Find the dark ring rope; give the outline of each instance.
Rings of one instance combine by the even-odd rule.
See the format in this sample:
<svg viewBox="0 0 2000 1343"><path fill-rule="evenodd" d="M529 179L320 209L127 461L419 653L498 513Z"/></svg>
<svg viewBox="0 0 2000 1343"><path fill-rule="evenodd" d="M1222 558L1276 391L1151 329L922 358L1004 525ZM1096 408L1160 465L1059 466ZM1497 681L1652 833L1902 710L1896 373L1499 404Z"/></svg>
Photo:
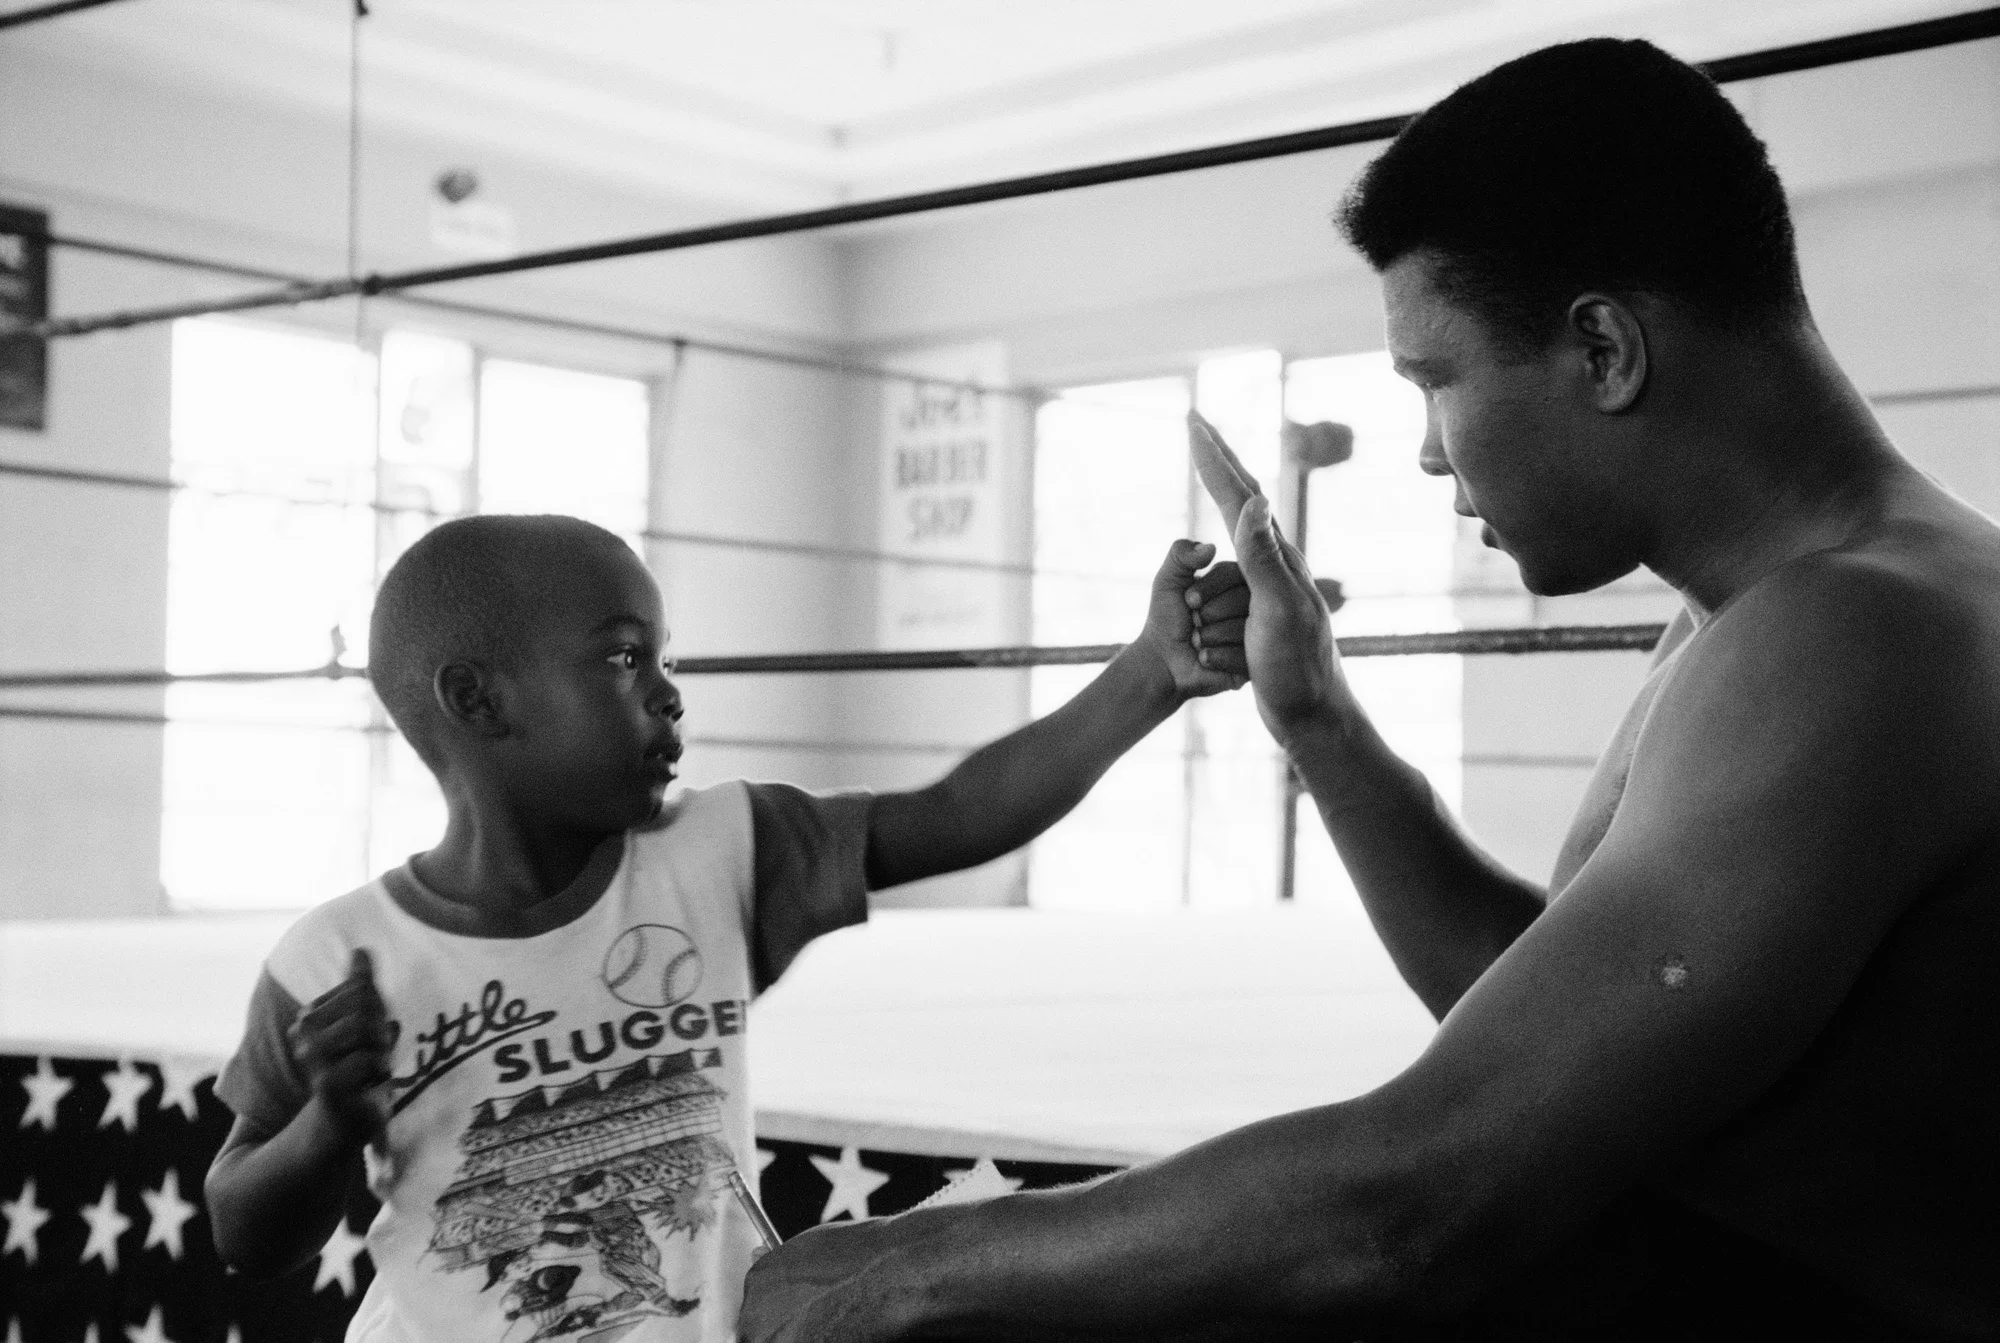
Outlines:
<svg viewBox="0 0 2000 1343"><path fill-rule="evenodd" d="M396 727L387 723L337 723L242 719L132 711L75 709L53 706L24 706L0 705L0 719L159 727L167 726L282 731L354 733L366 736L400 736ZM978 749L983 743L959 743L841 739L817 741L802 739L725 736L694 734L682 738L687 746L783 751L817 751L868 754L962 755Z"/></svg>
<svg viewBox="0 0 2000 1343"><path fill-rule="evenodd" d="M823 229L848 224L1198 170L1393 138L1413 117L1401 115L1176 152L938 190L521 255L501 260L291 284L219 300L126 310L85 317L51 319L18 329L34 337L67 337L215 313L238 312L360 295L366 297L417 287ZM1704 62L1701 67L1720 83L1759 78L2000 36L2000 5L1955 15Z"/></svg>
<svg viewBox="0 0 2000 1343"><path fill-rule="evenodd" d="M0 15L0 30L26 25L59 17L72 13L114 3L114 0L56 0L56 2Z"/></svg>
<svg viewBox="0 0 2000 1343"><path fill-rule="evenodd" d="M1028 385L996 385L916 374L885 367L626 326L407 293L387 293L381 299L421 308L466 316L524 324L568 332L778 364L849 376L1014 398L1037 403L1054 395L1049 389ZM53 245L85 252L222 275L287 283L308 283L308 278L270 269L49 231L35 236Z"/></svg>
<svg viewBox="0 0 2000 1343"><path fill-rule="evenodd" d="M0 706L0 721L11 719L78 723L297 731L348 732L372 736L400 735L391 724L339 724L232 719L117 711L80 710L43 706ZM687 746L753 750L961 757L981 748L985 742L960 743L842 739L824 740L696 735L683 738ZM1480 752L1460 754L1463 764L1523 768L1587 768L1595 764L1595 757L1579 754L1535 754Z"/></svg>
<svg viewBox="0 0 2000 1343"><path fill-rule="evenodd" d="M1044 666L1097 664L1109 661L1125 644L1070 646L1012 646L992 648L689 657L678 660L674 675L823 673L913 670L1014 669ZM1343 657L1418 655L1476 655L1651 650L1665 628L1660 623L1611 626L1552 626L1346 636L1335 641ZM0 674L0 690L194 684L237 684L365 678L367 670L335 662L315 669L277 672L241 671L183 674L153 671Z"/></svg>
<svg viewBox="0 0 2000 1343"><path fill-rule="evenodd" d="M650 541L800 556L820 560L894 564L912 568L948 569L1023 577L1047 577L1091 581L1148 582L1146 576L1035 568L1030 564L945 557L903 555L864 548L650 528L637 534ZM205 486L161 477L0 461L0 475L166 492L184 492L215 498L245 498L298 506L367 508L381 515L419 515L442 520L466 515L417 505L401 505L378 500L351 500L290 495L282 492Z"/></svg>

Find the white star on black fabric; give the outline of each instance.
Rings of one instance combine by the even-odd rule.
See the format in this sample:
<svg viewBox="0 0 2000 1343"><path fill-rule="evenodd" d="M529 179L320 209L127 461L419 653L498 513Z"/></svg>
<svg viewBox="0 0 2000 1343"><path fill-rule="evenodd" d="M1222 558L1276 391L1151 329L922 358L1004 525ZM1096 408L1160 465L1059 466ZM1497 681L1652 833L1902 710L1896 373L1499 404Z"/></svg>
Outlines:
<svg viewBox="0 0 2000 1343"><path fill-rule="evenodd" d="M194 1091L199 1083L216 1074L216 1068L206 1060L168 1057L160 1061L163 1086L157 1105L162 1113L170 1107L181 1109L190 1122L199 1121L199 1100Z"/></svg>
<svg viewBox="0 0 2000 1343"><path fill-rule="evenodd" d="M150 1221L143 1249L164 1244L173 1260L180 1260L183 1252L182 1227L190 1219L198 1215L199 1207L181 1198L178 1188L178 1172L169 1167L158 1190L142 1190L140 1196L147 1209Z"/></svg>
<svg viewBox="0 0 2000 1343"><path fill-rule="evenodd" d="M95 1258L100 1259L108 1273L115 1274L119 1267L118 1239L131 1225L131 1220L118 1210L116 1182L107 1182L97 1203L85 1206L78 1214L90 1225L90 1235L79 1261L80 1266Z"/></svg>
<svg viewBox="0 0 2000 1343"><path fill-rule="evenodd" d="M164 1332L162 1312L156 1304L151 1309L143 1326L126 1325L124 1331L128 1343L174 1343Z"/></svg>
<svg viewBox="0 0 2000 1343"><path fill-rule="evenodd" d="M0 1215L4 1215L7 1223L7 1233L0 1256L17 1250L22 1253L28 1265L33 1266L38 1258L38 1231L53 1215L37 1204L35 1180L28 1177L14 1201L0 1205Z"/></svg>
<svg viewBox="0 0 2000 1343"><path fill-rule="evenodd" d="M318 1255L319 1262L313 1289L316 1293L332 1282L338 1282L343 1296L353 1296L356 1289L354 1262L366 1249L365 1238L350 1231L344 1216Z"/></svg>
<svg viewBox="0 0 2000 1343"><path fill-rule="evenodd" d="M37 1072L22 1077L21 1083L28 1095L28 1102L18 1126L25 1129L33 1122L53 1132L57 1124L57 1108L61 1100L75 1085L73 1080L54 1073L49 1057L43 1057L38 1060Z"/></svg>
<svg viewBox="0 0 2000 1343"><path fill-rule="evenodd" d="M867 1205L869 1194L889 1181L890 1176L861 1165L858 1148L848 1147L843 1149L837 1162L814 1154L810 1156L811 1162L833 1186L822 1214L821 1222L830 1221L842 1212L847 1212L856 1220L864 1220L871 1216Z"/></svg>
<svg viewBox="0 0 2000 1343"><path fill-rule="evenodd" d="M135 1068L130 1059L121 1059L117 1069L103 1074L102 1079L109 1095L98 1122L97 1128L105 1128L115 1121L123 1125L127 1132L135 1131L139 1123L138 1106L140 1098L154 1086L151 1076Z"/></svg>

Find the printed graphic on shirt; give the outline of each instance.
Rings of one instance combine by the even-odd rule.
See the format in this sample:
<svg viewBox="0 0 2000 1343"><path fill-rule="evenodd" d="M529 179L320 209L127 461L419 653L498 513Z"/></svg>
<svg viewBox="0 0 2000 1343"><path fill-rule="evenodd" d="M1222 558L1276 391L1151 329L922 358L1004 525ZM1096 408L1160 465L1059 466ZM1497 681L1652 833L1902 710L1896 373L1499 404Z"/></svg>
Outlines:
<svg viewBox="0 0 2000 1343"><path fill-rule="evenodd" d="M713 1222L732 1158L721 1136L724 1093L700 1071L721 1066L719 1049L649 1056L618 1068L600 1070L560 1086L543 1086L481 1103L459 1143L465 1157L454 1180L437 1201L431 1250L449 1271L484 1271L483 1291L497 1291L510 1326L501 1343L522 1343L583 1335L608 1343L649 1315L686 1316L701 1304L701 1280L693 1243Z"/></svg>
<svg viewBox="0 0 2000 1343"><path fill-rule="evenodd" d="M507 1324L495 1343L572 1339L611 1343L651 1318L690 1316L703 1305L705 1260L696 1243L713 1230L733 1159L724 1137L726 1092L704 1073L724 1067L720 1048L694 1047L629 1059L578 1074L623 1044L645 1048L669 1032L686 1040L708 1033L733 1034L740 1020L740 1002L688 1005L703 980L702 957L687 933L668 924L630 926L613 940L601 965L603 988L635 1012L586 1030L564 1032L555 1012L536 1012L492 982L479 1002L424 1033L415 1087L489 1046L500 1083L520 1082L533 1071L549 1081L479 1102L457 1143L463 1158L450 1184L436 1199L429 1252L444 1271L478 1274ZM553 1031L515 1042L510 1038L552 1024Z"/></svg>
<svg viewBox="0 0 2000 1343"><path fill-rule="evenodd" d="M689 936L678 928L661 924L638 924L624 931L612 944L606 956L602 973L605 987L621 1001L636 1007L659 1008L671 1006L690 996L699 987L703 970L702 957Z"/></svg>

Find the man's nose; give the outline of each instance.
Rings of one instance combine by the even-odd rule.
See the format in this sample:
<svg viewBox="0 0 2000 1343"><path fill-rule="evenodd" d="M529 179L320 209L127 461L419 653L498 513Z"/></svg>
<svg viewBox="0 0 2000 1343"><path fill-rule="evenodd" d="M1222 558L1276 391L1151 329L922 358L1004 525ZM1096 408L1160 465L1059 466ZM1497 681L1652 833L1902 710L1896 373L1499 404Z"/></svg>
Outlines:
<svg viewBox="0 0 2000 1343"><path fill-rule="evenodd" d="M1424 439L1420 450L1418 462L1421 471L1430 476L1447 476L1453 473L1443 448L1442 437L1435 415L1427 413Z"/></svg>

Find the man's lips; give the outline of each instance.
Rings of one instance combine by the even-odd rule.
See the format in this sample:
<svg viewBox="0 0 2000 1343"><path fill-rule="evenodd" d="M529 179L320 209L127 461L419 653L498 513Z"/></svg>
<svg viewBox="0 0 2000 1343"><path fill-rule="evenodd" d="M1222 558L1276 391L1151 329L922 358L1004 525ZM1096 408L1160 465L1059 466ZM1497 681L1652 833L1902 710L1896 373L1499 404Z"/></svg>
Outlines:
<svg viewBox="0 0 2000 1343"><path fill-rule="evenodd" d="M664 743L651 747L644 753L643 762L649 772L656 773L669 780L676 776L676 766L684 751L683 744L677 737Z"/></svg>

